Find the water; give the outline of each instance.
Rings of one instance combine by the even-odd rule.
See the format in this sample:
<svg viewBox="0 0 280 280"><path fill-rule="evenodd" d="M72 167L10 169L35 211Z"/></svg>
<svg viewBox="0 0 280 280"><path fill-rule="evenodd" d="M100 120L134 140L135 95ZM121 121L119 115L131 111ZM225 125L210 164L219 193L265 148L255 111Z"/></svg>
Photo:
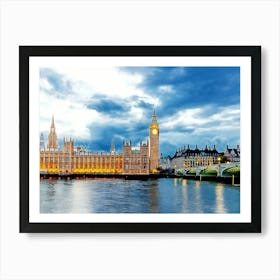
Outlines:
<svg viewBox="0 0 280 280"><path fill-rule="evenodd" d="M99 179L73 180L42 180L40 183L40 209L41 213L240 213L240 188L221 183L190 180L165 178L157 179L150 179L146 181L137 180L109 179Z"/></svg>

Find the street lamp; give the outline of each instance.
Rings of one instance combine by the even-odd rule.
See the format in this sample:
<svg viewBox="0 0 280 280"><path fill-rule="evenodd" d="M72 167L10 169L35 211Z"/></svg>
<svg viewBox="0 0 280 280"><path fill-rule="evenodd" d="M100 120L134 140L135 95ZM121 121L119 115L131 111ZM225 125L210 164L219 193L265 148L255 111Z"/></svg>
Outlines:
<svg viewBox="0 0 280 280"><path fill-rule="evenodd" d="M221 157L219 157L217 158L218 162L218 174L217 174L220 178L221 174L221 164L220 166Z"/></svg>

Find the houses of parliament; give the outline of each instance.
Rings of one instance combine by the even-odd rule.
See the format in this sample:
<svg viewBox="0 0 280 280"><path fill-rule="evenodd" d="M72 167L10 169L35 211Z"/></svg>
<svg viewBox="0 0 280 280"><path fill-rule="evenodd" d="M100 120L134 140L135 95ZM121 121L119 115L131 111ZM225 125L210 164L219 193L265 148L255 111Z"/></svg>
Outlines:
<svg viewBox="0 0 280 280"><path fill-rule="evenodd" d="M90 174L134 174L136 175L157 173L159 165L159 126L157 120L156 114L154 110L149 128L149 140L144 142L140 141L140 146L133 148L131 140L128 142L124 140L121 153L116 153L113 141L109 152L91 152L87 151L82 147L74 147L74 139L70 138L69 140L64 137L62 149L59 146L55 126L54 117L52 117L50 131L48 137L47 147L45 147L44 138L43 134L41 132L40 141L40 173L49 173Z"/></svg>

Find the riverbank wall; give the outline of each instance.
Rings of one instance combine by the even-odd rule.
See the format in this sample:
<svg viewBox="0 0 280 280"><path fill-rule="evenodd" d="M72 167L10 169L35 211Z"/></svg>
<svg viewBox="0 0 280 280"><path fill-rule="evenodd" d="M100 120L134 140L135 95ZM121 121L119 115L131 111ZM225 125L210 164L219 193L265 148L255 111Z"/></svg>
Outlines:
<svg viewBox="0 0 280 280"><path fill-rule="evenodd" d="M80 173L40 173L40 180L47 179L51 179L58 180L65 179L63 180L80 179L88 179L101 178L105 179L108 178L112 178L130 180L143 180L163 178L170 178L187 179L205 181L211 181L218 182L235 185L240 183L240 177L234 176L220 177L214 176L198 175L200 176L192 175L184 175L180 176L172 174L118 174L86 173L78 174Z"/></svg>

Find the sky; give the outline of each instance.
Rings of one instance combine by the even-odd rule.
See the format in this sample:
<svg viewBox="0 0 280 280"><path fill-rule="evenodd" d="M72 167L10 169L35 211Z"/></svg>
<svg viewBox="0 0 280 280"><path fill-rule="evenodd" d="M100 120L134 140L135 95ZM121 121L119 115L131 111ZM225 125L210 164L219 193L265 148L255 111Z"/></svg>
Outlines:
<svg viewBox="0 0 280 280"><path fill-rule="evenodd" d="M155 109L160 129L160 154L173 156L177 149L189 145L192 149L196 145L203 150L207 144L212 148L214 144L219 152L224 152L227 146L234 147L240 143L240 67L103 67L40 67L40 130L44 135L46 144L53 114L60 148L64 137L74 138L75 146L85 145L89 151L109 151L113 139L117 151L121 153L123 140L132 140L133 147L139 145L140 140L144 141L148 139L149 133L149 126L154 109Z"/></svg>

